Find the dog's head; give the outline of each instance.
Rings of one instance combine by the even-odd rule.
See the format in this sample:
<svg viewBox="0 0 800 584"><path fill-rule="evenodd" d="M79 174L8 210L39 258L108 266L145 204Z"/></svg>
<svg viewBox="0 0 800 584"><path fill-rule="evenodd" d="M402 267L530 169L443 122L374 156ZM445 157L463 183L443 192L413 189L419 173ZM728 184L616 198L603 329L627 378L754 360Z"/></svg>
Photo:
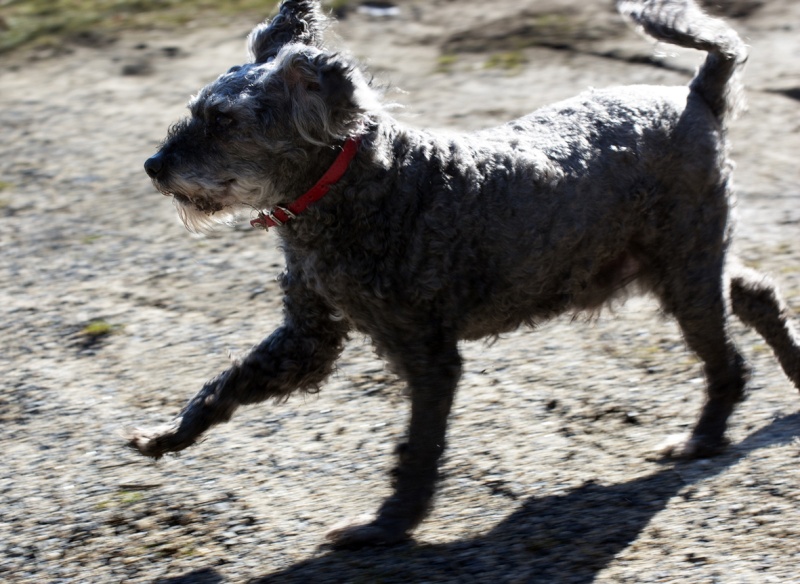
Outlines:
<svg viewBox="0 0 800 584"><path fill-rule="evenodd" d="M321 48L321 22L317 3L286 0L274 20L255 27L248 40L252 62L232 68L200 91L189 103L190 116L173 126L158 152L145 162L145 170L161 193L173 196L181 218L190 231L204 231L217 222L228 220L242 209L264 209L286 202L298 194L297 186L316 170L315 164L321 151L331 149L359 133L372 112L379 108L378 99L352 61Z"/></svg>

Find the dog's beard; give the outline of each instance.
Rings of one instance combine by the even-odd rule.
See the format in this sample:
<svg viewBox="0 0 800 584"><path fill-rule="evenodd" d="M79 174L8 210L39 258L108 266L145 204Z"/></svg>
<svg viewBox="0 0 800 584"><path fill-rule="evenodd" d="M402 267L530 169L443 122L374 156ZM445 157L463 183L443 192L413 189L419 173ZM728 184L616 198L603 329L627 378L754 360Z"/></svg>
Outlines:
<svg viewBox="0 0 800 584"><path fill-rule="evenodd" d="M222 224L230 224L235 222L235 207L238 201L229 194L228 184L218 185L206 181L188 180L180 176L176 176L166 180L154 181L156 188L164 194L171 195L180 219L188 231L199 234L206 234L212 231L215 226Z"/></svg>
<svg viewBox="0 0 800 584"><path fill-rule="evenodd" d="M235 224L247 212L272 206L267 202L275 197L273 188L270 182L263 179L256 181L248 181L230 180L220 185L177 177L169 181L154 181L155 186L164 194L171 195L180 219L188 231L199 234L209 234L216 226Z"/></svg>
<svg viewBox="0 0 800 584"><path fill-rule="evenodd" d="M201 210L183 196L175 195L173 199L179 218L187 230L192 233L201 234L207 234L213 231L216 226L223 224L229 225L235 223L236 219L236 214L233 208L228 207L212 212Z"/></svg>

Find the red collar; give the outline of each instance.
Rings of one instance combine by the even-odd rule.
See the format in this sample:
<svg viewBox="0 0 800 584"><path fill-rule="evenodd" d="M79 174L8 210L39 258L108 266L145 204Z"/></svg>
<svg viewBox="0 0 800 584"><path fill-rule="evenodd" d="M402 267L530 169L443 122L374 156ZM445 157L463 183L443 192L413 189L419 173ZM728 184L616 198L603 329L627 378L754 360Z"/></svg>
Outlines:
<svg viewBox="0 0 800 584"><path fill-rule="evenodd" d="M266 211L259 211L259 217L250 221L252 226L266 230L270 227L280 226L294 218L303 211L311 204L321 199L329 191L330 187L340 180L348 168L350 163L355 156L361 139L359 137L349 139L345 142L340 153L331 166L313 187L287 207L278 206Z"/></svg>

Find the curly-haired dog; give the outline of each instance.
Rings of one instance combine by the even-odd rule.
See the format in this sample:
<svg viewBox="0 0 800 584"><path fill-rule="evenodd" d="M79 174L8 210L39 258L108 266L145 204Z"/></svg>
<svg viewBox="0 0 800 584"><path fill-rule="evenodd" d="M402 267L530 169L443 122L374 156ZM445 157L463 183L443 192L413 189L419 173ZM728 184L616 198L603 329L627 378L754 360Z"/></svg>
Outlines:
<svg viewBox="0 0 800 584"><path fill-rule="evenodd" d="M744 394L747 368L728 332L731 312L766 338L789 378L800 388L800 342L774 285L766 277L741 267L731 254L731 165L727 157L726 128L741 95L736 77L747 56L740 38L726 24L703 13L692 0L620 2L620 11L656 39L709 53L689 87L635 86L591 91L496 128L471 134L438 134L403 126L384 111L379 97L351 60L322 47L322 18L316 2L285 0L276 18L255 28L248 39L253 62L233 68L203 89L190 103L191 116L175 126L145 168L160 192L172 195L187 227L198 230L239 207L261 210L254 224L275 229L285 251L284 323L247 356L204 386L169 426L133 432L129 444L151 458L191 446L210 426L229 420L238 406L318 388L331 372L350 331L365 332L410 388L411 412L407 441L400 449L392 493L371 522L335 530L330 537L338 546L386 543L402 540L424 518L430 507L450 409L461 370L458 341L496 335L567 312L593 310L632 286L655 295L680 325L688 345L703 360L708 395L692 434L668 454L690 458L716 453L724 444L727 419Z"/></svg>

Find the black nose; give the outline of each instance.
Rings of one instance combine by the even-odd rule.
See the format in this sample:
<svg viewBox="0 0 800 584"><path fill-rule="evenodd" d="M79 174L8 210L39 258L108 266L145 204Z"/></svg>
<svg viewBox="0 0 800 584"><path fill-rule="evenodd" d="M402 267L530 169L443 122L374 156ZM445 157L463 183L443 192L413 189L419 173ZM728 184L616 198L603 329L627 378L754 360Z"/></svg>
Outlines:
<svg viewBox="0 0 800 584"><path fill-rule="evenodd" d="M144 164L144 168L146 172L150 178L156 178L163 169L164 167L164 158L161 152L159 152L154 155L146 160Z"/></svg>

